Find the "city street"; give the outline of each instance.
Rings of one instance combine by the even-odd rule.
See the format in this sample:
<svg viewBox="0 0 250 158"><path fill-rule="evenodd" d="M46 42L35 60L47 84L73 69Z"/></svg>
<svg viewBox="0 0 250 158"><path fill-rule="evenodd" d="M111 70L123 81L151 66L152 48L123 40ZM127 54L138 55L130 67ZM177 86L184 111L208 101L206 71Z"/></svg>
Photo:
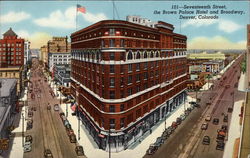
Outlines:
<svg viewBox="0 0 250 158"><path fill-rule="evenodd" d="M239 100L244 100L244 93L237 90L237 87L240 74L240 68L239 63L242 58L239 58L222 76L219 80L215 80L213 89L199 93L197 97L201 99L200 108L196 108L185 121L181 124L164 144L158 149L156 153L152 155L147 155L143 157L148 157L163 158L167 156L173 158L188 158L186 157L195 158L221 158L223 155L223 151L216 150L217 141L216 143L217 131L223 125L227 125L228 130L229 129L231 117L231 113L227 112L229 107L233 107L233 103ZM206 122L204 117L211 116L211 120L207 121L208 125L207 130L201 130L202 123ZM203 145L202 140L204 136L210 136L210 145ZM214 118L220 119L218 125L215 125L212 123ZM228 119L225 123L223 120L225 114L228 114ZM225 138L225 144L227 139L227 134ZM192 97L196 94L192 92Z"/></svg>
<svg viewBox="0 0 250 158"><path fill-rule="evenodd" d="M33 88L32 92L28 96L28 105L26 110L29 111L28 108L30 109L35 106L36 110L32 110L33 112L33 116L25 119L33 119L33 128L27 131L24 135L30 135L33 137L32 150L31 152L24 153L24 158L44 157L44 149L50 149L52 153L54 158L70 158L77 157L75 150L76 143L71 143L59 115L60 111L54 111L53 105L60 102L49 93L50 88L48 84L44 80L41 67L38 66L38 60L32 60L34 61L33 65L31 81L33 86L29 87L29 89ZM51 106L51 110L47 110L48 102Z"/></svg>

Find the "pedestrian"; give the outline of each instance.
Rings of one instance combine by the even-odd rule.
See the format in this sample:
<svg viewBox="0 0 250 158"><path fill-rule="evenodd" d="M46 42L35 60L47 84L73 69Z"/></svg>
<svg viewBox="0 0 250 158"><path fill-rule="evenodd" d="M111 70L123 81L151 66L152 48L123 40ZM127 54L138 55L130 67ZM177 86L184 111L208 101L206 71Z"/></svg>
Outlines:
<svg viewBox="0 0 250 158"><path fill-rule="evenodd" d="M152 134L152 129L150 129L150 134Z"/></svg>

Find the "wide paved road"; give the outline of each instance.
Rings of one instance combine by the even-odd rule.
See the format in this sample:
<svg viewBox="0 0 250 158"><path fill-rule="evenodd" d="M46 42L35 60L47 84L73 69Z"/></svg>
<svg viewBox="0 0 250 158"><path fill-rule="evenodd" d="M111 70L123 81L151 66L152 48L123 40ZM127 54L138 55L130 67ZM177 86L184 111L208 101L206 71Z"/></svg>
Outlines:
<svg viewBox="0 0 250 158"><path fill-rule="evenodd" d="M75 152L75 148L76 144L74 143L70 143L69 139L66 133L65 127L64 127L59 115L59 112L54 111L52 106L51 110L47 110L47 104L53 105L60 102L51 96L49 92L50 88L47 82L45 82L43 77L42 70L40 66L38 66L38 61L33 59L33 65L31 81L33 85L33 92L35 97L33 100L30 93L28 98L29 104L28 108L36 107L36 111L33 111L34 115L33 116L33 127L31 130L27 130L26 135L30 134L33 138L32 151L24 154L24 158L39 158L43 157L44 151L45 148L51 150L54 157L57 158L76 158L77 156Z"/></svg>
<svg viewBox="0 0 250 158"><path fill-rule="evenodd" d="M238 78L240 75L240 68L239 63L242 58L239 58L224 74L220 80L214 81L214 89L207 91L205 91L198 96L201 98L200 106L202 107L194 109L191 113L186 119L176 130L164 143L157 151L154 155L144 155L145 158L151 157L156 158L217 158L221 158L223 155L223 151L216 150L216 144L217 129L221 128L221 124L227 124L229 129L229 124L223 122L223 118L222 113L227 113L227 108L232 106L233 100L236 101L239 99L243 99L244 95L235 88L234 87L235 84L238 83ZM213 120L215 117L220 119L219 125L213 125L211 120L206 131L201 130L201 125L204 121L205 116L211 115ZM204 135L210 136L210 145L206 146L202 145L201 142ZM231 113L228 113L229 119L229 123L231 118ZM230 87L226 89L226 85L230 85ZM211 103L211 105L207 105L206 103Z"/></svg>

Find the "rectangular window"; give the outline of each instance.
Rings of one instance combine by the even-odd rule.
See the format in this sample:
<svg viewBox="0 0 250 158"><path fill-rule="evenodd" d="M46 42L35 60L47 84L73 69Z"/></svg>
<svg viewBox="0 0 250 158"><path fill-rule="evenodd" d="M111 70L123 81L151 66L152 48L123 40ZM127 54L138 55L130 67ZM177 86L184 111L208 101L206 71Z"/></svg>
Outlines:
<svg viewBox="0 0 250 158"><path fill-rule="evenodd" d="M123 128L125 123L125 118L121 118L120 121L120 128Z"/></svg>
<svg viewBox="0 0 250 158"><path fill-rule="evenodd" d="M115 106L114 105L110 105L109 108L109 112L115 112Z"/></svg>
<svg viewBox="0 0 250 158"><path fill-rule="evenodd" d="M128 96L132 95L132 88L129 88L128 91Z"/></svg>
<svg viewBox="0 0 250 158"><path fill-rule="evenodd" d="M122 88L124 85L124 78L122 76L120 82L121 82L120 85Z"/></svg>
<svg viewBox="0 0 250 158"><path fill-rule="evenodd" d="M115 119L110 119L110 129L115 129Z"/></svg>
<svg viewBox="0 0 250 158"><path fill-rule="evenodd" d="M124 73L124 66L122 65L120 65L120 73Z"/></svg>
<svg viewBox="0 0 250 158"><path fill-rule="evenodd" d="M114 91L110 91L110 99L115 99L115 92Z"/></svg>
<svg viewBox="0 0 250 158"><path fill-rule="evenodd" d="M140 63L137 63L136 66L136 71L139 71L140 69Z"/></svg>
<svg viewBox="0 0 250 158"><path fill-rule="evenodd" d="M110 39L110 47L115 47L115 40L114 39Z"/></svg>
<svg viewBox="0 0 250 158"><path fill-rule="evenodd" d="M124 111L124 104L121 104L120 106L120 110L121 112Z"/></svg>
<svg viewBox="0 0 250 158"><path fill-rule="evenodd" d="M115 73L115 70L114 65L110 65L110 73Z"/></svg>
<svg viewBox="0 0 250 158"><path fill-rule="evenodd" d="M120 47L124 47L124 39L121 39L120 43Z"/></svg>
<svg viewBox="0 0 250 158"><path fill-rule="evenodd" d="M110 78L110 87L115 87L115 78Z"/></svg>
<svg viewBox="0 0 250 158"><path fill-rule="evenodd" d="M132 82L132 75L129 75L128 78L128 84L131 84Z"/></svg>
<svg viewBox="0 0 250 158"><path fill-rule="evenodd" d="M148 73L146 72L144 72L144 78L145 80L148 79Z"/></svg>
<svg viewBox="0 0 250 158"><path fill-rule="evenodd" d="M111 28L113 29L109 29L109 34L112 35L110 36L115 35L115 29Z"/></svg>
<svg viewBox="0 0 250 158"><path fill-rule="evenodd" d="M132 64L128 64L128 72L132 72Z"/></svg>
<svg viewBox="0 0 250 158"><path fill-rule="evenodd" d="M136 74L136 81L140 81L140 74Z"/></svg>
<svg viewBox="0 0 250 158"><path fill-rule="evenodd" d="M115 56L114 52L110 52L110 60L115 60Z"/></svg>
<svg viewBox="0 0 250 158"><path fill-rule="evenodd" d="M147 69L148 65L147 61L145 64L144 62L144 69Z"/></svg>
<svg viewBox="0 0 250 158"><path fill-rule="evenodd" d="M137 86L136 88L136 92L140 92L140 86Z"/></svg>

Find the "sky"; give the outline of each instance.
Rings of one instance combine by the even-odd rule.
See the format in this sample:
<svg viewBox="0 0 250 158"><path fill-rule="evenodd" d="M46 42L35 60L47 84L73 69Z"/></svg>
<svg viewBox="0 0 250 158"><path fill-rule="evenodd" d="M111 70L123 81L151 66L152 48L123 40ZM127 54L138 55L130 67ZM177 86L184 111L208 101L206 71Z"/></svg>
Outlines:
<svg viewBox="0 0 250 158"><path fill-rule="evenodd" d="M174 32L183 34L188 37L188 49L246 49L246 25L250 23L250 2L246 1L211 1L209 2L203 1L124 1L114 1L116 8L114 19L125 20L127 15L138 15L142 17L150 19L152 21L163 21L174 25L175 29ZM0 33L1 35L11 27L18 35L20 37L27 39L31 42L31 48L39 48L54 36L68 36L70 39L70 35L77 30L84 28L99 21L109 19L113 19L113 5L112 1L20 1L0 1ZM177 8L177 14L162 14L163 10L170 11L175 11L171 9L173 5L178 5L179 7L188 6L197 6L210 5L211 7L214 5L221 6L225 5L227 7L218 10L235 11L243 11L243 15L235 14L218 14L218 19L179 19L180 15L178 10L197 11L194 9ZM76 4L86 7L86 12L85 14L78 12L76 14ZM160 11L161 14L154 14L155 10ZM216 11L217 9L210 9L207 11ZM188 16L188 14L181 14L184 16ZM204 15L210 16L209 13Z"/></svg>

